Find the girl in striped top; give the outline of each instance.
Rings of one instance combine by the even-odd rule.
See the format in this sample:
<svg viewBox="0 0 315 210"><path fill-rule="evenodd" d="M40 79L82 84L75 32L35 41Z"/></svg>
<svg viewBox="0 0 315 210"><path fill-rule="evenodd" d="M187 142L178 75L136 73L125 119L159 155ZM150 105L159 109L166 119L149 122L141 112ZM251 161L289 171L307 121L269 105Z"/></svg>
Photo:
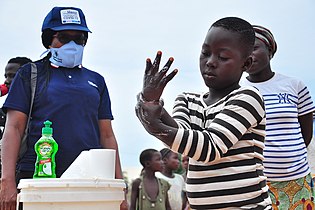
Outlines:
<svg viewBox="0 0 315 210"><path fill-rule="evenodd" d="M271 32L264 27L255 25L254 28L256 36L255 48L252 55L254 61L252 67L246 72L250 73L242 83L244 85L250 85L258 88L264 99L266 108L266 136L264 154L265 159L264 164L265 168L264 172L267 177L271 197L274 209L314 209L314 200L315 196L314 185L307 160L307 148L312 138L314 106L309 92L307 88L301 81L272 71L270 61L277 49L275 40Z"/></svg>
<svg viewBox="0 0 315 210"><path fill-rule="evenodd" d="M271 209L271 204L266 183L266 178L263 173L263 155L265 132L265 113L263 100L258 90L252 87L240 87L239 83L242 73L248 69L252 63L251 53L253 49L255 39L253 27L247 21L234 17L227 17L216 21L209 29L201 49L200 62L200 72L209 91L203 94L189 93L180 94L176 99L172 118L163 107L160 97L166 85L177 73L176 69L167 75L166 74L173 61L172 57L159 72L159 66L162 52L158 52L153 65L148 58L145 72L143 90L138 96L138 102L136 108L136 113L146 130L166 144L174 151L190 157L186 183L187 195L191 209Z"/></svg>

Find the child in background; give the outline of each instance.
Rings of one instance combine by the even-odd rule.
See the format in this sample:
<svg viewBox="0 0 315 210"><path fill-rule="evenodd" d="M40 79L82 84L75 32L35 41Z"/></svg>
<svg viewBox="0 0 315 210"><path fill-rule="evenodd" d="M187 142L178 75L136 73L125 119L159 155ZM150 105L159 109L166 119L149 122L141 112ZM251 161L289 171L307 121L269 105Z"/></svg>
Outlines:
<svg viewBox="0 0 315 210"><path fill-rule="evenodd" d="M5 80L4 84L9 88L19 68L24 65L28 63L32 62L32 60L26 57L14 57L9 60L5 68ZM1 94L1 96L3 95L5 94Z"/></svg>
<svg viewBox="0 0 315 210"><path fill-rule="evenodd" d="M140 177L136 179L132 182L132 186L130 202L130 210L171 210L168 197L168 191L170 187L167 181L160 179L155 176L155 172L162 171L163 164L160 152L154 149L145 149L140 155L140 162L143 167Z"/></svg>
<svg viewBox="0 0 315 210"><path fill-rule="evenodd" d="M164 165L162 172L158 172L157 171L156 176L165 180L171 185L169 192L168 190L168 194L170 205L172 210L181 210L185 208L186 204L185 186L185 182L183 178L180 174L174 173L179 167L180 162L178 154L167 148L165 148L161 150L160 151Z"/></svg>
<svg viewBox="0 0 315 210"><path fill-rule="evenodd" d="M174 59L170 58L160 71L159 67L162 54L159 50L153 63L147 58L142 91L138 96L138 102L135 110L138 118L146 130L174 151L190 157L186 183L186 191L191 209L265 209L271 209L271 203L266 182L266 178L263 173L263 155L266 119L263 98L255 87L240 87L239 82L243 72L248 70L252 64L251 54L254 48L255 38L254 30L250 23L240 18L234 17L227 17L216 21L210 28L202 45L199 63L200 72L208 89L206 93L193 93L185 92L177 97L173 110L173 117L163 108L163 103L160 98L166 85L177 73L177 69L166 75Z"/></svg>
<svg viewBox="0 0 315 210"><path fill-rule="evenodd" d="M181 175L185 172L185 170L183 167L182 160L182 155L178 153L179 166L177 170L176 170L173 172Z"/></svg>
<svg viewBox="0 0 315 210"><path fill-rule="evenodd" d="M184 179L185 181L187 177L188 166L189 164L189 157L185 155L183 155L182 158L182 166L184 170L184 173L182 175Z"/></svg>
<svg viewBox="0 0 315 210"><path fill-rule="evenodd" d="M185 155L183 155L182 158L182 166L184 170L184 173L182 173L182 176L185 181L186 181L187 177L187 174L189 162L189 157ZM184 194L186 201L185 207L186 206L185 210L190 210L189 202L188 202L186 193Z"/></svg>

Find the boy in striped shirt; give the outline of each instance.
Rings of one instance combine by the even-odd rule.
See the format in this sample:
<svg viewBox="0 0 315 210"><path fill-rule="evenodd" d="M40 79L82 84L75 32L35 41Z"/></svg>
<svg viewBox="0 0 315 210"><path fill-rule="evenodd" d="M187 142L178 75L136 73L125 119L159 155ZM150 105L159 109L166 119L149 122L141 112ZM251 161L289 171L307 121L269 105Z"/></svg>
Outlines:
<svg viewBox="0 0 315 210"><path fill-rule="evenodd" d="M200 72L208 89L207 93L182 93L176 98L172 116L170 116L164 108L160 97L166 85L177 73L176 69L167 75L166 74L172 63L174 58L169 59L165 66L159 72L159 66L162 53L158 52L153 64L148 58L147 61L142 92L138 96L138 102L136 108L136 113L146 130L166 144L174 151L190 157L186 183L187 196L192 209L271 209L271 204L266 183L266 178L263 173L263 155L265 132L265 112L263 100L257 89L250 87L240 87L239 82L243 72L249 69L252 63L251 55L255 40L254 28L246 21L236 17L226 17L215 22L208 31L201 50L200 61Z"/></svg>

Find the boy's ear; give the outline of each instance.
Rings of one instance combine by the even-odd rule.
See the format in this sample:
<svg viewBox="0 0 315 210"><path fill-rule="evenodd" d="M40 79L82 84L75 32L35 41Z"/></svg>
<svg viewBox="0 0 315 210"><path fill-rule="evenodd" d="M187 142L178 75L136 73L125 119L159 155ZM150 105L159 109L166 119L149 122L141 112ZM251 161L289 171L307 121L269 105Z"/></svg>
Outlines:
<svg viewBox="0 0 315 210"><path fill-rule="evenodd" d="M271 60L273 56L272 57L272 52L271 48L268 49L269 53L269 60Z"/></svg>
<svg viewBox="0 0 315 210"><path fill-rule="evenodd" d="M246 70L250 69L251 65L252 67L253 60L252 56L251 56L247 57L247 58L244 63L243 67L243 71L248 71Z"/></svg>
<svg viewBox="0 0 315 210"><path fill-rule="evenodd" d="M150 165L150 161L145 161L145 166L147 169Z"/></svg>

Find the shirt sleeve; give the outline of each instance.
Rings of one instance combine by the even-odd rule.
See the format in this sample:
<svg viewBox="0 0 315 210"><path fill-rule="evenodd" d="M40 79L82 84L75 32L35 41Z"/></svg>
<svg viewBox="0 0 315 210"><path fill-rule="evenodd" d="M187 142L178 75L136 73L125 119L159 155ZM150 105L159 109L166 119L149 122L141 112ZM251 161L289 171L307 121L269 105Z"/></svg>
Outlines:
<svg viewBox="0 0 315 210"><path fill-rule="evenodd" d="M301 116L302 116L311 112L314 112L315 110L314 105L312 100L311 95L306 85L301 81L299 81L298 88L298 115Z"/></svg>
<svg viewBox="0 0 315 210"><path fill-rule="evenodd" d="M211 123L203 131L189 129L186 125L188 122L186 114L183 114L182 120L178 123L185 125L184 128L179 128L171 148L172 150L182 154L187 155L197 161L208 162L216 160L222 157L233 145L239 141L246 132L253 127L265 121L265 111L262 97L256 89L252 88L249 88L240 90L229 97L221 111L217 114L215 116ZM186 106L183 102L177 109L186 112L187 108L180 106ZM261 135L264 135L264 126L261 130Z"/></svg>
<svg viewBox="0 0 315 210"><path fill-rule="evenodd" d="M190 111L188 107L188 98L184 95L186 94L181 94L177 96L173 109L172 114L173 119L175 120L178 125L179 128L190 129L191 129L191 125L190 114L189 116Z"/></svg>

